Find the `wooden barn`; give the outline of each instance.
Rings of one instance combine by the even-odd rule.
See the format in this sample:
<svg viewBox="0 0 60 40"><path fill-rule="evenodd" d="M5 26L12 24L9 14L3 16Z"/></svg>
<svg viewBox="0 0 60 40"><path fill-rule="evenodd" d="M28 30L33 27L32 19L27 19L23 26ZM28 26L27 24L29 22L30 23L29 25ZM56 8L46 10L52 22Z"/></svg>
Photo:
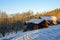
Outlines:
<svg viewBox="0 0 60 40"><path fill-rule="evenodd" d="M25 31L29 30L33 30L38 29L45 28L49 27L50 23L47 21L43 19L32 19L30 20L25 22L25 26L26 26L24 30Z"/></svg>
<svg viewBox="0 0 60 40"><path fill-rule="evenodd" d="M49 21L51 23L49 24L53 24L56 25L58 20L57 17L53 16L43 16L39 17L39 19L43 19Z"/></svg>

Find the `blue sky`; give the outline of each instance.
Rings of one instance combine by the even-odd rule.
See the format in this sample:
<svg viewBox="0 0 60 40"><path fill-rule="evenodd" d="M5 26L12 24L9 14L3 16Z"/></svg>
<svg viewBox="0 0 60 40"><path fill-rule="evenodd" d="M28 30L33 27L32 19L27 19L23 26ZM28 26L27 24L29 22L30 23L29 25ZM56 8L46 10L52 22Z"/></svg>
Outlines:
<svg viewBox="0 0 60 40"><path fill-rule="evenodd" d="M0 11L5 11L9 14L17 13L18 12L22 12L30 10L36 12L41 12L48 11L53 9L60 8L60 0L0 0Z"/></svg>

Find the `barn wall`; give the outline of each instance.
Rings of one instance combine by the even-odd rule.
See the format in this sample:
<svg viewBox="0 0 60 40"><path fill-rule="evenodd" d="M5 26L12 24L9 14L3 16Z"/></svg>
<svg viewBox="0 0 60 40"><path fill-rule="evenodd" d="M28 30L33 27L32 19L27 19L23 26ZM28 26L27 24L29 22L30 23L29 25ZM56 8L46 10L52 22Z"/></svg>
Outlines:
<svg viewBox="0 0 60 40"><path fill-rule="evenodd" d="M38 29L38 24L34 24L33 26L33 30Z"/></svg>
<svg viewBox="0 0 60 40"><path fill-rule="evenodd" d="M39 29L44 28L46 28L50 26L50 23L49 22L44 20L44 21L39 24Z"/></svg>

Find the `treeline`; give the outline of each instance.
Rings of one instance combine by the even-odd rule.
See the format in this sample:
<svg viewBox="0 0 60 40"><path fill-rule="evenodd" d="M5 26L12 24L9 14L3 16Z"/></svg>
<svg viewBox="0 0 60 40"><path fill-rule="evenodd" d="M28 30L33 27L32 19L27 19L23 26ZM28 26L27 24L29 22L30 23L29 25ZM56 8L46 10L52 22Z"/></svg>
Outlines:
<svg viewBox="0 0 60 40"><path fill-rule="evenodd" d="M60 19L60 8L56 8L58 9L55 9L51 11L45 13L44 16L55 16Z"/></svg>
<svg viewBox="0 0 60 40"><path fill-rule="evenodd" d="M5 33L7 33L8 31L8 33L13 31L17 33L17 31L23 30L24 28L24 23L25 21L35 18L33 19L38 18L41 16L55 16L60 19L60 9L57 9L47 12L38 13L40 12L38 12L35 14L31 11L21 13L17 13L10 16L8 16L6 12L0 12L0 33L3 34L4 37Z"/></svg>
<svg viewBox="0 0 60 40"><path fill-rule="evenodd" d="M20 13L16 13L11 16L9 16L4 12L0 12L0 19L1 23L3 21L8 21L9 23L13 23L15 21L22 21L22 22L35 18L39 18L41 16L55 16L60 19L60 9L56 9L51 11L39 13L38 11L35 15L33 12L29 11Z"/></svg>

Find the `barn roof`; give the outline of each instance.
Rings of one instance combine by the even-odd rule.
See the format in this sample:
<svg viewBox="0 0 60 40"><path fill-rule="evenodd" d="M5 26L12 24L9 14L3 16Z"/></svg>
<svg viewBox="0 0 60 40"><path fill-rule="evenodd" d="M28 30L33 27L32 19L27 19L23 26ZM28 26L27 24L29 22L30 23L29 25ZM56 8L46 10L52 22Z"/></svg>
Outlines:
<svg viewBox="0 0 60 40"><path fill-rule="evenodd" d="M39 18L46 20L56 20L58 19L54 16L42 16Z"/></svg>
<svg viewBox="0 0 60 40"><path fill-rule="evenodd" d="M28 23L33 23L37 24L41 23L44 19L32 19L28 21L25 22Z"/></svg>

